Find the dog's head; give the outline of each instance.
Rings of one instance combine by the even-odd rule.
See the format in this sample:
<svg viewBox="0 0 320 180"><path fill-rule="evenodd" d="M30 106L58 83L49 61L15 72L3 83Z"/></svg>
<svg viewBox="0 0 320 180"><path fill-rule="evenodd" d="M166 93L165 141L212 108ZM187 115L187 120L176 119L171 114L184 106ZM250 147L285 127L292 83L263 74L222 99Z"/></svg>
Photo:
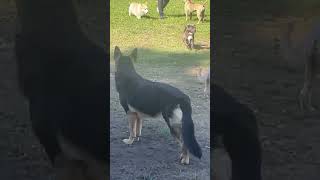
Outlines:
<svg viewBox="0 0 320 180"><path fill-rule="evenodd" d="M132 61L136 62L137 58L137 48L135 48L129 56L123 56L119 47L117 46L116 46L114 51L115 69L116 72L124 72L130 70L134 70L134 66Z"/></svg>
<svg viewBox="0 0 320 180"><path fill-rule="evenodd" d="M195 25L191 24L189 24L185 26L184 32L186 33L190 33L195 34L196 33L196 29Z"/></svg>
<svg viewBox="0 0 320 180"><path fill-rule="evenodd" d="M141 4L141 9L144 14L147 14L148 12L148 8L147 3L143 3L145 4Z"/></svg>

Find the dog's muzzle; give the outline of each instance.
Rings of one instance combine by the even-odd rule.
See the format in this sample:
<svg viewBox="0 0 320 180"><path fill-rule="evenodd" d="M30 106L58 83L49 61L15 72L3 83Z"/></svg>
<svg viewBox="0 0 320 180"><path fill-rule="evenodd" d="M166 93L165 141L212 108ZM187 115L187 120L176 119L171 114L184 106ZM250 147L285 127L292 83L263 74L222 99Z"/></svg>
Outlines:
<svg viewBox="0 0 320 180"><path fill-rule="evenodd" d="M193 39L193 33L190 33L189 31L187 38L189 42Z"/></svg>

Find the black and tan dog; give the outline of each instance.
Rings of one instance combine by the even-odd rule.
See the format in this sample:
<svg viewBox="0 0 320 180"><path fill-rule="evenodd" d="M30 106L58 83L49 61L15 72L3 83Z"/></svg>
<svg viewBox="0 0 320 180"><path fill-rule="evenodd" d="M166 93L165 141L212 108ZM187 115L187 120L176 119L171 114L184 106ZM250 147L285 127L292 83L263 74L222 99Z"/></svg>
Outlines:
<svg viewBox="0 0 320 180"><path fill-rule="evenodd" d="M261 169L262 157L261 146L259 136L259 132L256 118L253 112L246 105L242 104L219 86L213 84L212 88L214 92L212 95L213 107L212 115L213 119L213 133L214 137L218 136L222 137L225 148L229 155L232 162L232 180L261 180Z"/></svg>
<svg viewBox="0 0 320 180"><path fill-rule="evenodd" d="M19 81L19 85L23 94L27 99L33 131L44 149L56 171L57 179L95 180L107 179L109 154L108 133L108 121L107 84L107 65L105 59L107 55L103 49L91 42L81 30L72 0L61 0L47 1L31 0L27 2L23 0L17 0L16 4L21 24L21 31L17 37L15 47Z"/></svg>
<svg viewBox="0 0 320 180"><path fill-rule="evenodd" d="M120 102L126 113L129 123L129 129L130 135L128 139L124 139L123 142L127 144L131 144L135 141L139 141L139 137L141 136L142 122L143 115L144 116L156 117L158 115L162 115L170 129L171 134L172 134L182 147L182 152L180 156L181 162L183 164L189 164L189 152L200 159L202 155L202 151L194 135L194 125L192 119L192 110L190 100L190 98L178 89L167 84L158 82L153 82L143 78L136 72L133 63L137 58L137 49L134 49L130 56L123 56L119 48L116 45L114 52L114 58L116 67L115 76L116 88L119 94Z"/></svg>
<svg viewBox="0 0 320 180"><path fill-rule="evenodd" d="M194 48L194 36L196 32L196 27L194 25L190 24L188 24L187 26L186 24L183 34L183 41L187 48L191 50L192 49Z"/></svg>
<svg viewBox="0 0 320 180"><path fill-rule="evenodd" d="M205 5L207 2L206 0L205 2L201 4L197 3L193 3L192 0L183 0L185 1L185 4L184 8L186 17L186 21L188 20L188 16L190 16L190 21L192 18L192 13L196 11L198 20L198 24L199 24L201 20L202 22L204 21L205 11Z"/></svg>

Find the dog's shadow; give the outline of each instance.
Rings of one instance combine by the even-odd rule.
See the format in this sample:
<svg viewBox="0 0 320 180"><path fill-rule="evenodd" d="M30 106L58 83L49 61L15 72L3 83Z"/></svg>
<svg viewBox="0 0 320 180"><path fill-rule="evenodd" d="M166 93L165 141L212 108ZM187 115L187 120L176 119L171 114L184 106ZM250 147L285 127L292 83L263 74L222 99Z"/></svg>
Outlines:
<svg viewBox="0 0 320 180"><path fill-rule="evenodd" d="M181 17L185 17L185 14L170 14L172 15L168 14L168 17L178 17L176 18Z"/></svg>
<svg viewBox="0 0 320 180"><path fill-rule="evenodd" d="M143 18L150 19L160 19L155 17L150 16L143 16Z"/></svg>
<svg viewBox="0 0 320 180"><path fill-rule="evenodd" d="M199 50L210 49L210 45L206 44L194 44L194 48L195 50Z"/></svg>

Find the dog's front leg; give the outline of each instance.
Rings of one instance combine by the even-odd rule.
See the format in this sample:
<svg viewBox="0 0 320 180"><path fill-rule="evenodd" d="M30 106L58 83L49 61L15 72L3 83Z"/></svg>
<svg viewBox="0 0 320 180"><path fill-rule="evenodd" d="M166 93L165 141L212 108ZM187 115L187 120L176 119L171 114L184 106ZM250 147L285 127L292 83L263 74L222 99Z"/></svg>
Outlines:
<svg viewBox="0 0 320 180"><path fill-rule="evenodd" d="M136 138L136 132L137 118L137 114L133 112L128 112L127 115L129 127L129 131L130 135L128 139L123 139L123 142L126 144L131 144L133 143L135 138Z"/></svg>
<svg viewBox="0 0 320 180"><path fill-rule="evenodd" d="M137 141L141 140L139 139L141 135L142 127L142 121L141 117L137 114L137 118L136 129L136 133L137 137L136 140Z"/></svg>
<svg viewBox="0 0 320 180"><path fill-rule="evenodd" d="M193 37L190 41L191 49L194 49L194 40Z"/></svg>

